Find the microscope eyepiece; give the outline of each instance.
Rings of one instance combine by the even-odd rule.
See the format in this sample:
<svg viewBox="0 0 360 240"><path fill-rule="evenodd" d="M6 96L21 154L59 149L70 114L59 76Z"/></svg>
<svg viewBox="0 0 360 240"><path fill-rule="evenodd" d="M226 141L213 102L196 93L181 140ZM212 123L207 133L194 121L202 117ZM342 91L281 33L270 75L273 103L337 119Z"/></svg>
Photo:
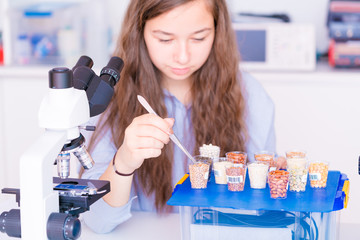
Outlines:
<svg viewBox="0 0 360 240"><path fill-rule="evenodd" d="M124 65L124 63L122 59L116 56L113 56L109 61L106 67L114 69L118 71L118 72L122 72L121 71Z"/></svg>
<svg viewBox="0 0 360 240"><path fill-rule="evenodd" d="M113 87L114 87L116 83L120 80L120 73L123 67L124 67L124 63L122 59L118 57L112 57L106 66L101 70L100 74L100 78L105 81Z"/></svg>
<svg viewBox="0 0 360 240"><path fill-rule="evenodd" d="M67 68L63 67L59 67L57 68L53 68L53 69L49 71L49 87L53 89L60 89L69 88L73 87L73 75L72 71Z"/></svg>
<svg viewBox="0 0 360 240"><path fill-rule="evenodd" d="M85 56L81 56L74 67L72 68L73 72L77 67L84 66L90 68L92 68L93 64L93 60L89 57L84 55Z"/></svg>
<svg viewBox="0 0 360 240"><path fill-rule="evenodd" d="M115 56L111 58L107 64L101 71L99 76L95 74L93 70L91 69L92 65L92 60L86 56L82 56L78 61L78 63L73 67L74 88L86 91L90 108L90 117L95 116L104 112L109 104L114 93L114 88L115 84L119 81L120 77L120 73L124 65L123 59Z"/></svg>
<svg viewBox="0 0 360 240"><path fill-rule="evenodd" d="M100 75L101 78L106 81L107 81L113 88L118 81L119 81L120 77L120 73L124 65L124 64L121 58L115 56L111 58L106 66L101 70Z"/></svg>

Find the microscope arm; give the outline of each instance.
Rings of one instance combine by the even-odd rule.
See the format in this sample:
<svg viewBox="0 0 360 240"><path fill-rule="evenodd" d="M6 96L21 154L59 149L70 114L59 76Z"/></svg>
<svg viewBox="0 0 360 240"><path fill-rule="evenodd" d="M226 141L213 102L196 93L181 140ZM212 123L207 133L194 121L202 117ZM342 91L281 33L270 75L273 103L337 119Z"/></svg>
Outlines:
<svg viewBox="0 0 360 240"><path fill-rule="evenodd" d="M50 170L53 169L53 161L49 161L49 159L56 159L63 146L67 139L67 131L50 131L48 130L43 133L41 137L35 141L31 147L23 154L20 160L20 168L21 208L21 234L23 239L43 239L46 234L47 221L51 212L59 212L59 200L58 193L52 190L53 188L53 172Z"/></svg>

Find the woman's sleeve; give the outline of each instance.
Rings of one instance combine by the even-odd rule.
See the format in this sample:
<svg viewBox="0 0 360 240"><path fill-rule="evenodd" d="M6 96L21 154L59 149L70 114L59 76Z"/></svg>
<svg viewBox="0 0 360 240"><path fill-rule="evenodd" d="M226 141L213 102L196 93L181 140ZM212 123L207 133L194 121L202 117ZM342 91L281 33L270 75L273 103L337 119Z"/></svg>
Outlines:
<svg viewBox="0 0 360 240"><path fill-rule="evenodd" d="M102 198L90 206L90 210L82 214L82 219L85 224L93 231L97 233L109 233L119 225L129 219L132 215L130 210L132 202L135 197L132 197L127 204L121 207L112 207L105 202Z"/></svg>
<svg viewBox="0 0 360 240"><path fill-rule="evenodd" d="M112 231L116 227L123 222L127 220L132 216L130 211L133 198L132 197L127 204L121 207L112 207L105 202L102 198L97 201L90 206L90 210L82 214L83 220L90 229L97 233L107 233ZM98 179L104 173L117 150L113 143L110 131L108 131L98 143L92 152L91 155L95 163L95 165L90 169L84 171L82 178L87 179ZM132 196L135 194L131 194Z"/></svg>
<svg viewBox="0 0 360 240"><path fill-rule="evenodd" d="M274 104L272 100L263 87L257 80L247 73L243 73L243 85L247 109L246 110L246 121L248 129L248 134L247 149L249 160L252 161L254 160L254 153L258 151L264 150L271 151L276 153L276 147L275 128L274 124L275 116L275 108Z"/></svg>

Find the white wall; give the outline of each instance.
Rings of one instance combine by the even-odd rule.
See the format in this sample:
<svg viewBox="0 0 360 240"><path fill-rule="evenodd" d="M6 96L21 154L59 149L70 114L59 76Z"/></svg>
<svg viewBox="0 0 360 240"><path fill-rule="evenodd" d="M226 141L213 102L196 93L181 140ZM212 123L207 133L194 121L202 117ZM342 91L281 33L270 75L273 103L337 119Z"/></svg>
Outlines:
<svg viewBox="0 0 360 240"><path fill-rule="evenodd" d="M1 122L0 129L1 136L3 143L0 149L0 156L4 158L0 160L5 165L1 165L5 179L6 187L19 187L19 164L20 158L24 151L29 148L35 139L39 138L44 129L38 128L38 113L41 101L45 94L48 88L47 74L50 69L44 68L37 71L25 71L18 68L16 69L7 69L8 71L1 69L0 90L1 95L0 112Z"/></svg>
<svg viewBox="0 0 360 240"><path fill-rule="evenodd" d="M113 44L112 49L114 49L119 32L120 31L122 22L130 0L107 0L107 10L109 13L109 18L110 26L112 30L112 34Z"/></svg>
<svg viewBox="0 0 360 240"><path fill-rule="evenodd" d="M278 154L284 155L286 150L297 148L307 150L309 161L328 161L330 170L339 171L347 175L350 181L350 190L348 208L341 211L341 223L357 223L360 227L360 220L358 214L360 210L360 177L358 173L358 157L360 153L359 141L360 129L360 111L357 106L360 101L360 81L357 81L360 71L333 71L329 67L328 70L305 73L252 73L260 81L274 101L276 113L275 124Z"/></svg>

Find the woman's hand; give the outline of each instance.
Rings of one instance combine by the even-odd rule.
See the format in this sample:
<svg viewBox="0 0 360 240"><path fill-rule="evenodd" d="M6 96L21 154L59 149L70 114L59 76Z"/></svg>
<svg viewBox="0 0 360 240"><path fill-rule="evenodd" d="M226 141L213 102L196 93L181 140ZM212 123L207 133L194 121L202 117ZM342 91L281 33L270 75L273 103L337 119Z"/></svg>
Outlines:
<svg viewBox="0 0 360 240"><path fill-rule="evenodd" d="M276 160L277 164L277 169L286 169L287 165L286 158L282 156L278 156L280 157L277 157L277 162Z"/></svg>
<svg viewBox="0 0 360 240"><path fill-rule="evenodd" d="M141 166L145 159L157 157L160 155L163 148L169 141L169 134L173 133L172 128L175 120L171 118L162 118L153 114L145 114L135 118L132 122L126 129L123 143L117 152L115 161L116 163L116 169L121 172L130 173Z"/></svg>

